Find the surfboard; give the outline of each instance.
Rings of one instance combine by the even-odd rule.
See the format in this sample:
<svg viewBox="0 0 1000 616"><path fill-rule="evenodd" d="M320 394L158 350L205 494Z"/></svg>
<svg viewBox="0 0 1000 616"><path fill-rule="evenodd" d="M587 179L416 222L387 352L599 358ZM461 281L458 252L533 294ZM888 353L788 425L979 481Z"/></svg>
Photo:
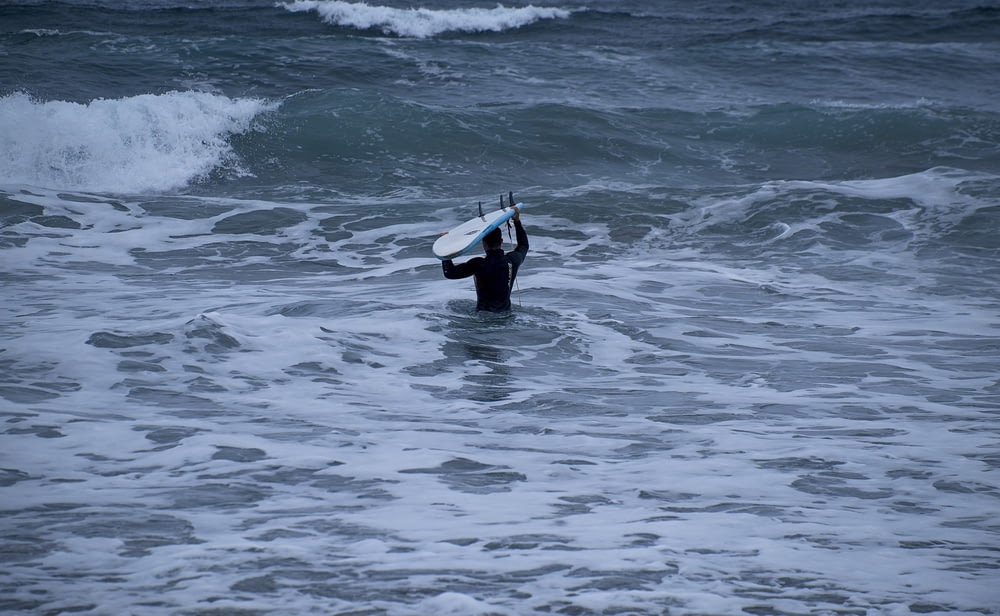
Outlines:
<svg viewBox="0 0 1000 616"><path fill-rule="evenodd" d="M442 260L452 259L466 253L477 245L489 232L503 224L513 216L515 212L514 207L507 207L488 212L467 221L445 233L434 242L432 250L436 257ZM524 203L517 203L515 207L523 209Z"/></svg>

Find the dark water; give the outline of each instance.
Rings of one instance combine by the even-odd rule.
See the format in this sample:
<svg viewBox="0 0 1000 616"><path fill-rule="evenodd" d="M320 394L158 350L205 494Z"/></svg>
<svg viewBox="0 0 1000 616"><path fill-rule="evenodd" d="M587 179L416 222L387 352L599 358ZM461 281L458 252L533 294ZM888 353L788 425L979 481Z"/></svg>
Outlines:
<svg viewBox="0 0 1000 616"><path fill-rule="evenodd" d="M6 2L0 10L0 611L29 614L998 614L1000 371L1000 7L990 2L771 3L597 2L535 5L216 1L214 2ZM476 315L471 285L444 280L429 248L436 236L511 189L522 202L531 245L509 316Z"/></svg>

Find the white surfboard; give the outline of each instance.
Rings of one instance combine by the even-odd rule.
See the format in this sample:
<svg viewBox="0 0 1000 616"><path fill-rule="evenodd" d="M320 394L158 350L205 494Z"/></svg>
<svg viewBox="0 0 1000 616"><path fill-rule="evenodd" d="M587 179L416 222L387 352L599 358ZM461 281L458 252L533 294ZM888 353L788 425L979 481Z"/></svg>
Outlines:
<svg viewBox="0 0 1000 616"><path fill-rule="evenodd" d="M489 232L503 224L514 215L515 211L514 207L507 207L487 212L470 220L441 235L434 243L432 249L436 257L442 260L452 259L466 253L477 245ZM519 209L524 209L524 203L518 203L515 207Z"/></svg>

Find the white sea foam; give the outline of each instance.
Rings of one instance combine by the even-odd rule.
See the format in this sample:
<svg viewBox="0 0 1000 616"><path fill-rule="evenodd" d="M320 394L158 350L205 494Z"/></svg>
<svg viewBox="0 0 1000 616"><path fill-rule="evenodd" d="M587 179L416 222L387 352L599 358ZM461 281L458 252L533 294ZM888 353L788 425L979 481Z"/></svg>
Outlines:
<svg viewBox="0 0 1000 616"><path fill-rule="evenodd" d="M527 6L510 8L499 5L491 9L480 8L440 9L414 8L404 9L335 0L297 0L280 6L292 12L316 11L327 23L365 30L379 27L385 32L405 37L426 38L449 32L499 32L522 27L543 19L568 18L571 12L561 8Z"/></svg>
<svg viewBox="0 0 1000 616"><path fill-rule="evenodd" d="M471 37L449 28L437 42L344 36L362 26L327 27L319 10L294 14L274 2L145 0L124 11L112 0L60 4L61 29L115 30L113 37L15 35L6 74L12 87L80 100L196 82L236 96L285 96L280 115L254 115L252 101L183 93L82 104L0 99L38 133L11 120L1 132L38 153L37 177L11 176L0 152L0 609L7 613L176 614L736 614L997 615L998 373L996 112L998 67L981 42L979 64L923 40L989 38L990 16L970 9L949 24L901 18L898 26L789 17L786 9L720 19L712 3L627 2L580 20L544 20L517 33ZM429 250L435 235L469 216L472 192L506 192L508 183L530 205L523 217L531 242L513 315L477 315L472 281L447 281ZM172 194L96 194L56 173L65 145L80 142L105 158L88 170L109 189L136 178L160 186L198 182L193 168L164 183L130 161L154 157L166 169L204 159L212 181ZM155 127L173 151L144 147L136 110L199 107ZM45 4L29 3L10 30L54 27ZM491 3L385 1L395 7L464 7ZM815 40L832 26L847 55ZM362 32L370 34L417 17L415 9ZM928 108L880 109L927 96ZM244 164L258 178L224 182ZM181 129L191 117L202 117L206 131ZM271 130L228 138L257 124Z"/></svg>
<svg viewBox="0 0 1000 616"><path fill-rule="evenodd" d="M149 94L117 99L98 99L85 104L62 101L39 101L21 92L0 98L0 183L32 185L62 189L120 193L174 190L223 168L238 174L243 173L228 141L229 136L253 130L255 118L275 105L259 99L234 99L220 95L197 92L171 92L157 95Z"/></svg>

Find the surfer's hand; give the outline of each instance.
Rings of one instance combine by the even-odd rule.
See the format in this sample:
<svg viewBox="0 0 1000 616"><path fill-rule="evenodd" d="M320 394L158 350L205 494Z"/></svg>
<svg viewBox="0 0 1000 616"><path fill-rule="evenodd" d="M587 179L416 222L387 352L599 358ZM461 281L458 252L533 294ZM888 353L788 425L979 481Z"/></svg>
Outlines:
<svg viewBox="0 0 1000 616"><path fill-rule="evenodd" d="M512 217L513 220L518 221L519 221L520 212L518 207L517 206L513 206L513 208L515 212Z"/></svg>

